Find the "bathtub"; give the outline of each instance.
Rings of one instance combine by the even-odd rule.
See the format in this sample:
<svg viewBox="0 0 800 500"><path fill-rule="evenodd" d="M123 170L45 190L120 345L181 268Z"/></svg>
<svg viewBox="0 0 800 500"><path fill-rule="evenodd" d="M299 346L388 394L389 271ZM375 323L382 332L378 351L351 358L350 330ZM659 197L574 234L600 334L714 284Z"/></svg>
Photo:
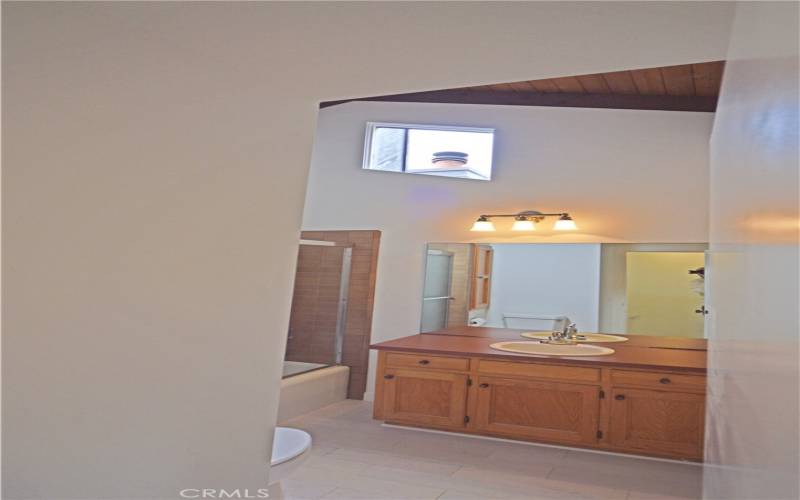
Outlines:
<svg viewBox="0 0 800 500"><path fill-rule="evenodd" d="M314 363L295 361L284 361L283 368L282 378L285 378L297 375L303 373L330 366L329 364Z"/></svg>
<svg viewBox="0 0 800 500"><path fill-rule="evenodd" d="M303 363L286 361L295 365L284 365L284 373L295 373L306 367L312 370L286 376L281 381L280 399L277 422L282 422L342 400L346 399L349 375L349 367L340 365L325 367L321 365L314 367L300 365L311 365Z"/></svg>

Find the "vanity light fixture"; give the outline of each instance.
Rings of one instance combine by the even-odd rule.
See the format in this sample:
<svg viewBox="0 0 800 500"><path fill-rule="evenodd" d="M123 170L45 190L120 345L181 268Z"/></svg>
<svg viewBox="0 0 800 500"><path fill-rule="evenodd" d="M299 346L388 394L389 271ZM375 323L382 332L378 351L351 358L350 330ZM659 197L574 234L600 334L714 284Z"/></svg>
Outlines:
<svg viewBox="0 0 800 500"><path fill-rule="evenodd" d="M531 220L527 217L522 215L517 215L513 224L511 228L512 231L533 231L536 229L535 222Z"/></svg>
<svg viewBox="0 0 800 500"><path fill-rule="evenodd" d="M488 220L487 216L480 216L474 223L470 230L478 232L492 232L496 230L494 224Z"/></svg>
<svg viewBox="0 0 800 500"><path fill-rule="evenodd" d="M576 230L577 226L573 219L569 215L565 213L559 218L554 225L554 230Z"/></svg>
<svg viewBox="0 0 800 500"><path fill-rule="evenodd" d="M513 214L505 214L481 215L472 226L471 231L496 231L495 227L493 223L490 219L500 217L513 217L515 220L511 228L512 231L535 231L536 225L547 217L559 217L552 229L560 231L573 230L578 230L575 222L568 213L543 213L533 210L529 210Z"/></svg>

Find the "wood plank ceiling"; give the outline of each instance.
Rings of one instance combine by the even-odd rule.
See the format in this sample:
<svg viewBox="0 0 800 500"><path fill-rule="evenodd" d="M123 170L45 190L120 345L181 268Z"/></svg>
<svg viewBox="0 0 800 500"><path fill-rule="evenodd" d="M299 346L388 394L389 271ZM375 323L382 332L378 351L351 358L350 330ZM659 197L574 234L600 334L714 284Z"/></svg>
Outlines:
<svg viewBox="0 0 800 500"><path fill-rule="evenodd" d="M715 112L725 61L714 61L690 64L531 80L413 93L371 97L321 103L320 108L352 101L414 102L576 107L638 109Z"/></svg>

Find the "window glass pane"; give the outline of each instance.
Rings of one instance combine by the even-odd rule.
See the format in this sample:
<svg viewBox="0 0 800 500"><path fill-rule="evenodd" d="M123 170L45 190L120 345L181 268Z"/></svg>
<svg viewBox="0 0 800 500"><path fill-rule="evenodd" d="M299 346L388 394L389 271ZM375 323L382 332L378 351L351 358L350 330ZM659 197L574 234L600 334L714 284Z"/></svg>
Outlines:
<svg viewBox="0 0 800 500"><path fill-rule="evenodd" d="M484 180L491 180L494 131L490 129L452 126L420 125L412 125L388 123L368 123L364 167L366 169Z"/></svg>
<svg viewBox="0 0 800 500"><path fill-rule="evenodd" d="M456 177L487 179L491 178L491 167L493 134L489 133L410 129L408 133L408 141L406 163L406 171Z"/></svg>
<svg viewBox="0 0 800 500"><path fill-rule="evenodd" d="M370 165L375 169L389 171L403 172L404 163L404 156L406 129L402 128L377 127L373 133L373 141L371 149Z"/></svg>

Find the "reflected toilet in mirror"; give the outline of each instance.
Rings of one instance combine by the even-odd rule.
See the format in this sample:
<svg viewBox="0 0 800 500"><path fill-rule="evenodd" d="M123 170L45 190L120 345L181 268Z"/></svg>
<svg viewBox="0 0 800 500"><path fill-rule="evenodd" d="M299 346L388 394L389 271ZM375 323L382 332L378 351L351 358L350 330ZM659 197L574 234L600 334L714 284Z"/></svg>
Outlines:
<svg viewBox="0 0 800 500"><path fill-rule="evenodd" d="M705 243L591 243L569 244L532 243L430 243L427 248L425 281L422 302L421 332L431 332L450 327L477 326L518 329L547 333L564 329L570 323L575 323L580 333L602 333L616 335L646 335L668 337L704 338Z"/></svg>

